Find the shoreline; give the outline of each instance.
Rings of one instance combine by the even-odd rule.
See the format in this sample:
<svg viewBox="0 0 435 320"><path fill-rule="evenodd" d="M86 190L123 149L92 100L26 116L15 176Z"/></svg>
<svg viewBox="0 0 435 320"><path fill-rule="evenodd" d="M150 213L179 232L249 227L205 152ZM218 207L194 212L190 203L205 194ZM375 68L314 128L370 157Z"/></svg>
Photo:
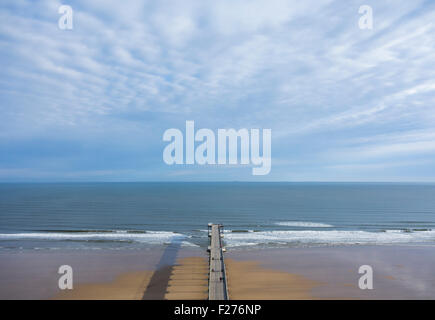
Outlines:
<svg viewBox="0 0 435 320"><path fill-rule="evenodd" d="M435 257L433 253L433 246L416 245L362 246L291 248L256 248L229 250L225 255L230 299L435 299ZM201 248L173 248L167 247L130 251L83 251L0 253L0 299L207 299L208 262L206 250ZM57 272L58 265L70 264L74 270L74 289L69 292L62 292L57 287L57 282L60 276ZM371 265L373 269L374 290L361 290L358 286L359 273L358 268L362 265Z"/></svg>

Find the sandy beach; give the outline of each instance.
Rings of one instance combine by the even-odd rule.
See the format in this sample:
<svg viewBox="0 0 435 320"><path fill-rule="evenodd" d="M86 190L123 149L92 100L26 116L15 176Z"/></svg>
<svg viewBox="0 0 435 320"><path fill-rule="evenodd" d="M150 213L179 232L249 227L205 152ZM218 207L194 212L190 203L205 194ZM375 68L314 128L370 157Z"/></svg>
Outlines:
<svg viewBox="0 0 435 320"><path fill-rule="evenodd" d="M264 268L260 266L260 262L256 261L236 261L232 259L227 259L226 264L228 279L228 289L230 299L255 299L278 300L303 299L312 299L311 290L319 284L300 275Z"/></svg>
<svg viewBox="0 0 435 320"><path fill-rule="evenodd" d="M230 292L230 297L236 299L387 299L435 299L435 247L417 245L413 246L352 246L274 249L258 249L234 251L227 254ZM358 281L362 274L357 273L360 265L370 265L373 270L373 290L363 290L359 288Z"/></svg>
<svg viewBox="0 0 435 320"><path fill-rule="evenodd" d="M152 294L164 294L158 299L163 299L169 279L160 280L154 276L157 272L169 267L177 270L177 264L186 264L186 270L192 270L192 261L196 261L193 265L197 269L197 258L202 259L204 265L206 258L206 252L198 249L180 249L169 247L156 247L151 249L135 250L65 250L13 251L0 253L0 299L143 299L146 291ZM73 269L73 290L60 290L58 286L59 275L58 270L61 265L70 265ZM151 280L158 285L149 286ZM188 257L192 260L183 260ZM176 280L175 274L171 277Z"/></svg>
<svg viewBox="0 0 435 320"><path fill-rule="evenodd" d="M435 258L433 254L434 248L430 246L349 246L347 247L331 247L230 250L225 257L228 281L228 288L230 299L276 299L280 300L295 299L435 299ZM201 249L162 249L109 252L40 252L2 253L0 261L0 299L127 299L131 300L150 299L174 299L203 300L207 298L208 264L206 251ZM57 286L59 275L56 270L60 264L70 264L74 270L74 290L60 290ZM358 267L364 264L372 265L374 286L373 290L361 290L358 286Z"/></svg>
<svg viewBox="0 0 435 320"><path fill-rule="evenodd" d="M124 273L116 277L116 280L106 283L98 283L82 284L73 290L66 290L54 296L53 299L84 300L140 300L145 299L149 300L164 299L205 300L207 297L207 277L208 267L207 260L202 257L189 257L179 259L174 266L169 266L153 271L141 271Z"/></svg>

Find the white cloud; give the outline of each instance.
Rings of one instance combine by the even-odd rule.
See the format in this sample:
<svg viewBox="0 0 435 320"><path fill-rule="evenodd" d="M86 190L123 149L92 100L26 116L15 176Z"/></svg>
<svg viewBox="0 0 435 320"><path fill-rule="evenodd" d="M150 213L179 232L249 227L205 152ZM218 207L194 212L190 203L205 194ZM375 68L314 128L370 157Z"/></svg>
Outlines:
<svg viewBox="0 0 435 320"><path fill-rule="evenodd" d="M2 72L0 79L0 114L4 120L0 133L2 140L31 138L58 129L83 131L92 128L129 128L151 112L155 135L159 137L160 127L193 117L211 126L272 127L278 146L287 157L294 157L292 150L287 150L286 141L293 140L304 146L316 143L310 135L330 134L328 142L318 148L319 154L331 153L331 158L343 148L345 154L366 157L404 156L408 153L421 154L433 151L433 137L409 141L402 139L379 142L375 138L397 131L412 134L417 130L427 131L435 125L434 89L435 11L423 7L424 1L409 1L400 4L394 1L373 2L375 22L374 29L369 32L358 29L358 9L361 2L260 0L212 1L78 1L72 4L74 11L74 30L65 32L57 28L59 1L22 1L3 1L0 7L0 61ZM352 141L343 146L344 136ZM363 146L356 143L363 139L367 140Z"/></svg>

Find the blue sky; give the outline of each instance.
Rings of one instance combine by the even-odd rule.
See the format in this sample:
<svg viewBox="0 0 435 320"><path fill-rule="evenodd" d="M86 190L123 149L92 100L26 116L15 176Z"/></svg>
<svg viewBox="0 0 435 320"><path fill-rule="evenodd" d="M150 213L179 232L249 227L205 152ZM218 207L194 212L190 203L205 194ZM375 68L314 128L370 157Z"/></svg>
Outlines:
<svg viewBox="0 0 435 320"><path fill-rule="evenodd" d="M276 181L435 181L435 1L318 1L243 0L185 1L52 1L1 0L0 9L0 181L213 181L217 180ZM162 141L163 132L169 128L184 128L186 120L194 120L197 128L272 128L272 170L268 176L252 176L250 166L209 166L189 165L167 166L161 158L166 143ZM58 7L66 3L74 9L74 30L58 29ZM360 30L358 8L365 4L373 7L374 25L373 30Z"/></svg>

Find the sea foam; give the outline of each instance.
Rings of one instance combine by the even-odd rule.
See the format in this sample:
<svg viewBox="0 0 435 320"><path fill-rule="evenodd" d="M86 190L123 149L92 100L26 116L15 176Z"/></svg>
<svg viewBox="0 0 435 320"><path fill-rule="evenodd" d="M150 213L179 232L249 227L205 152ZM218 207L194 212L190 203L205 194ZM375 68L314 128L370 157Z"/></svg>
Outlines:
<svg viewBox="0 0 435 320"><path fill-rule="evenodd" d="M281 226L299 227L303 227L322 228L326 228L333 227L333 225L322 223L313 222L295 221L286 221L282 222L278 222L274 224Z"/></svg>
<svg viewBox="0 0 435 320"><path fill-rule="evenodd" d="M123 230L114 230L112 231L92 231L88 232L84 231L76 232L37 232L15 233L4 233L0 234L0 240L48 240L71 241L104 241L123 242L127 241L145 243L159 244L171 242L185 242L188 236L179 233L163 231L156 231L134 232Z"/></svg>
<svg viewBox="0 0 435 320"><path fill-rule="evenodd" d="M405 232L401 230L390 230L387 232L374 232L354 230L355 231L337 230L284 230L280 231L277 230L273 231L264 231L244 233L226 233L224 240L227 247L244 246L251 246L255 244L260 245L288 245L292 246L303 245L340 245L363 244L403 244L410 243L435 242L435 230L412 232Z"/></svg>

